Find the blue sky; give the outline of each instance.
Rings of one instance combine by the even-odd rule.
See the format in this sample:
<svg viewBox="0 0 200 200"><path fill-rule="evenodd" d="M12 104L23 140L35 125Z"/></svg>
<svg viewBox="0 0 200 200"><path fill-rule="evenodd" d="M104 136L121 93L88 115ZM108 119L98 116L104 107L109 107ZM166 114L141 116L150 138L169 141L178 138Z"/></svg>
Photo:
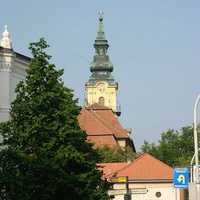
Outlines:
<svg viewBox="0 0 200 200"><path fill-rule="evenodd" d="M45 37L51 47L48 52L53 56L52 61L60 68L64 68L65 71L64 78L65 85L73 89L81 104L83 103L84 89L84 84L90 75L89 68L94 52L93 45L97 30L98 16L97 14L100 9L104 11L104 21L106 36L110 44L109 53L112 62L114 66L114 77L119 83L119 93L118 98L122 108L122 115L120 118L125 128L133 128L133 137L138 150L144 140L150 141L157 141L161 133L169 128L177 129L192 123L192 111L194 101L200 90L200 1L196 0L167 0L163 1L157 0L129 0L123 1L109 0L94 1L96 0L72 0L74 1L62 0L53 1L47 0L9 0L1 2L0 32L3 31L4 24L8 24L8 28L11 33L13 42L14 50L27 55L31 55L27 47L30 42L36 41L41 37Z"/></svg>

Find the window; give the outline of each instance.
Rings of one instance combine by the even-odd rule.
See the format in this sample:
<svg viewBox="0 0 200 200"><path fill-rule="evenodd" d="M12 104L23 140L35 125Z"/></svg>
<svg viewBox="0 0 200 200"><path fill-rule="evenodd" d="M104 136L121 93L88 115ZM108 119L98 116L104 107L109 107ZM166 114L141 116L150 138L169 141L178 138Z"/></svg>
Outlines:
<svg viewBox="0 0 200 200"><path fill-rule="evenodd" d="M99 102L97 102L101 105L104 105L105 103L104 97L99 97Z"/></svg>
<svg viewBox="0 0 200 200"><path fill-rule="evenodd" d="M161 192L156 192L155 195L157 198L161 197Z"/></svg>

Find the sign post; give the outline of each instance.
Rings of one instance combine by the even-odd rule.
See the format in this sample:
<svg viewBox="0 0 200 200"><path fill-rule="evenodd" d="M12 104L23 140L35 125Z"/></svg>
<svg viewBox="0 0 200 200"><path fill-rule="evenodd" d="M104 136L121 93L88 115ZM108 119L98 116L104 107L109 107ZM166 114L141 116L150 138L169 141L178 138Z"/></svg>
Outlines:
<svg viewBox="0 0 200 200"><path fill-rule="evenodd" d="M194 165L192 169L192 172L191 181L189 185L189 200L199 200L200 198L200 166L198 165L199 166Z"/></svg>
<svg viewBox="0 0 200 200"><path fill-rule="evenodd" d="M122 176L124 177L114 177L110 180L113 182L116 182L125 183L126 189L126 193L124 195L124 200L131 200L131 193L129 188L128 177L126 176Z"/></svg>
<svg viewBox="0 0 200 200"><path fill-rule="evenodd" d="M175 189L176 200L178 200L178 190L181 189L188 188L189 178L189 172L187 168L175 168L174 170L173 177L173 181Z"/></svg>

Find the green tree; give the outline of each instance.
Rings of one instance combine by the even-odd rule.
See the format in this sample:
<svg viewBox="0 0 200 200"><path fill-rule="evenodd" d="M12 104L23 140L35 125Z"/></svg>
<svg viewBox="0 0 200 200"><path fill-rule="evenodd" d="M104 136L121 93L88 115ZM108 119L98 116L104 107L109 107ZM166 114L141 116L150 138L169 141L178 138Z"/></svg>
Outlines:
<svg viewBox="0 0 200 200"><path fill-rule="evenodd" d="M0 153L0 187L1 199L10 200L56 200L60 199L75 200L79 199L86 200L91 200L108 199L107 192L108 184L101 180L101 172L96 169L96 163L99 159L98 154L86 140L86 133L82 131L79 127L77 119L80 109L77 105L77 100L73 98L73 94L71 90L65 87L62 80L63 70L56 70L55 65L49 63L50 57L44 50L49 46L43 38L38 43L31 43L30 47L33 57L30 64L25 81L20 82L16 90L16 100L12 103L10 113L11 117L10 121L0 124L0 135L3 134L3 141L1 145L5 147Z"/></svg>
<svg viewBox="0 0 200 200"><path fill-rule="evenodd" d="M120 147L110 148L106 146L105 146L98 149L97 150L99 153L101 160L102 163L119 162L124 162L131 161L137 157L137 154L134 152L133 152L132 148L128 147L124 148L126 149L121 149Z"/></svg>
<svg viewBox="0 0 200 200"><path fill-rule="evenodd" d="M157 158L163 161L173 167L178 166L189 166L190 164L191 159L194 153L193 129L193 128L189 126L188 127L184 127L179 131L171 130L171 129L161 134L161 138L158 142L158 144L153 143L149 143L145 141L143 146L141 148L143 152L147 152L151 154Z"/></svg>

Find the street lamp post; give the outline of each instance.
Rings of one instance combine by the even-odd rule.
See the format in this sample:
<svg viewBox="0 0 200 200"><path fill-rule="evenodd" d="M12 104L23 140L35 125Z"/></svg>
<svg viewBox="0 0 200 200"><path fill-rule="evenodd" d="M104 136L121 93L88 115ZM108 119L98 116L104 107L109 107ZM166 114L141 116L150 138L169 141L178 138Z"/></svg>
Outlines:
<svg viewBox="0 0 200 200"><path fill-rule="evenodd" d="M195 153L194 153L190 163L190 179L192 183L194 181L194 177L193 172L194 172L193 167L193 165L195 157ZM198 153L200 150L200 148L198 148Z"/></svg>
<svg viewBox="0 0 200 200"><path fill-rule="evenodd" d="M197 171L198 167L199 160L198 155L198 142L197 127L197 112L198 104L200 100L200 95L198 95L195 102L194 107L193 113L194 117L194 123L193 121L194 127L194 146L195 154L194 152L195 158L195 164L196 170L194 171ZM198 173L195 173L196 184L198 182L199 184L199 177L197 177L198 175Z"/></svg>
<svg viewBox="0 0 200 200"><path fill-rule="evenodd" d="M193 170L190 170L193 172L193 178L191 176L191 180L189 187L189 200L199 200L200 198L200 190L199 173L199 169L198 162L199 164L198 149L198 142L197 125L197 112L198 104L200 100L200 94L199 94L196 99L194 106L193 114L194 118L193 124L194 134L194 151L195 149L194 155L191 161L191 165L195 157L195 165L193 166ZM192 180L194 177L194 181L192 181Z"/></svg>

